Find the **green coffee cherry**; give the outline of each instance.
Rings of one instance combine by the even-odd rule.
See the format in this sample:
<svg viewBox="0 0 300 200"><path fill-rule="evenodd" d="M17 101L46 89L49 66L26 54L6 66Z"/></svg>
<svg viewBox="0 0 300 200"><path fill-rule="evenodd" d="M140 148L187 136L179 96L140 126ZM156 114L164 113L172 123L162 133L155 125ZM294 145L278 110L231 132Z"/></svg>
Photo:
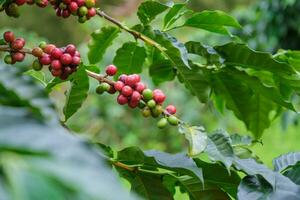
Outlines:
<svg viewBox="0 0 300 200"><path fill-rule="evenodd" d="M33 69L36 71L40 71L43 67L43 66L38 60L34 60L33 64L32 65Z"/></svg>
<svg viewBox="0 0 300 200"><path fill-rule="evenodd" d="M163 118L159 120L157 124L157 127L161 129L165 128L167 126L168 122L169 121L165 118Z"/></svg>
<svg viewBox="0 0 300 200"><path fill-rule="evenodd" d="M141 110L142 109L146 107L146 104L144 102L140 101L138 106Z"/></svg>
<svg viewBox="0 0 300 200"><path fill-rule="evenodd" d="M88 11L87 7L83 6L81 7L80 7L78 12L79 16L86 16L88 12Z"/></svg>
<svg viewBox="0 0 300 200"><path fill-rule="evenodd" d="M6 55L4 59L4 62L7 64L12 64L12 57L10 55Z"/></svg>
<svg viewBox="0 0 300 200"><path fill-rule="evenodd" d="M142 115L145 117L150 117L151 115L151 110L147 107L145 107L142 112Z"/></svg>
<svg viewBox="0 0 300 200"><path fill-rule="evenodd" d="M156 106L156 102L153 100L151 100L147 102L147 106L150 108L154 108Z"/></svg>
<svg viewBox="0 0 300 200"><path fill-rule="evenodd" d="M178 118L172 115L168 117L168 121L170 125L176 126L180 123L179 122Z"/></svg>
<svg viewBox="0 0 300 200"><path fill-rule="evenodd" d="M96 93L100 94L104 94L102 93L109 91L111 86L107 83L101 83L96 89Z"/></svg>
<svg viewBox="0 0 300 200"><path fill-rule="evenodd" d="M142 96L143 94L143 99L146 101L148 101L152 99L153 98L153 94L152 90L148 89L146 89L144 90Z"/></svg>
<svg viewBox="0 0 300 200"><path fill-rule="evenodd" d="M9 16L15 17L16 18L20 16L18 9L18 5L15 3L11 3L5 10L6 14Z"/></svg>
<svg viewBox="0 0 300 200"><path fill-rule="evenodd" d="M47 43L44 41L43 41L41 42L40 42L39 46L42 50L43 49L47 46Z"/></svg>
<svg viewBox="0 0 300 200"><path fill-rule="evenodd" d="M81 16L83 17L79 17L78 20L79 23L85 23L87 20L86 16Z"/></svg>
<svg viewBox="0 0 300 200"><path fill-rule="evenodd" d="M89 8L95 7L95 0L86 0L85 3L86 7Z"/></svg>
<svg viewBox="0 0 300 200"><path fill-rule="evenodd" d="M162 106L160 105L156 105L155 107L151 109L151 111L152 117L156 118L160 116L162 114L163 110Z"/></svg>

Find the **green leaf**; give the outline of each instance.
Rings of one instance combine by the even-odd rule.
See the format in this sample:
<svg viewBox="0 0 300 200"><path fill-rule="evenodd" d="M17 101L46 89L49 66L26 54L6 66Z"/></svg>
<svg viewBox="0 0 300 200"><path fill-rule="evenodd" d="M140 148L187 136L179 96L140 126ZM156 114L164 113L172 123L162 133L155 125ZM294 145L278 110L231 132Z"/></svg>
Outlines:
<svg viewBox="0 0 300 200"><path fill-rule="evenodd" d="M283 175L287 177L296 184L299 185L300 185L300 166L298 165L293 166L290 170L289 168L287 171L285 171Z"/></svg>
<svg viewBox="0 0 300 200"><path fill-rule="evenodd" d="M174 79L176 75L176 72L172 64L169 60L165 59L160 59L162 60L156 60L150 65L149 69L149 73L154 83L157 84L157 85L166 81L170 81Z"/></svg>
<svg viewBox="0 0 300 200"><path fill-rule="evenodd" d="M57 77L52 79L47 85L45 88L48 94L49 93L50 93L54 87L62 83L69 81L71 79L70 76L69 76L67 80L63 80ZM72 78L72 75L71 76Z"/></svg>
<svg viewBox="0 0 300 200"><path fill-rule="evenodd" d="M49 122L57 122L57 116L54 110L54 106L48 97L41 85L36 85L34 79L29 76L21 76L24 74L13 68L4 64L0 63L0 103L1 105L18 107L22 107L30 110L31 114L37 118L42 121Z"/></svg>
<svg viewBox="0 0 300 200"><path fill-rule="evenodd" d="M148 1L141 3L141 4L138 9L137 14L141 22L145 25L149 24L152 20L154 20L156 16L168 9L169 7L156 1Z"/></svg>
<svg viewBox="0 0 300 200"><path fill-rule="evenodd" d="M233 134L231 135L230 136L231 141L232 145L233 146L248 146L252 145L253 141L252 137L248 136L241 135L237 134Z"/></svg>
<svg viewBox="0 0 300 200"><path fill-rule="evenodd" d="M298 163L300 163L300 153L298 152L291 152L293 153L284 154L286 155L281 155L281 156L274 159L273 162L274 170L280 172L286 170L286 169L295 165Z"/></svg>
<svg viewBox="0 0 300 200"><path fill-rule="evenodd" d="M132 42L127 42L119 49L118 49L115 57L113 62L117 67L118 65L118 73L127 73L125 74L141 73L142 71L142 67L145 61L146 57L146 51L144 47L141 47L136 44L138 43Z"/></svg>
<svg viewBox="0 0 300 200"><path fill-rule="evenodd" d="M95 73L99 73L98 74L100 73L100 68L98 66L94 65L84 65L84 68Z"/></svg>
<svg viewBox="0 0 300 200"><path fill-rule="evenodd" d="M73 76L71 89L68 94L66 102L64 108L63 112L64 110L65 121L66 121L74 114L80 109L83 103L86 99L88 95L89 87L89 79L85 70L84 66L80 66L75 75Z"/></svg>
<svg viewBox="0 0 300 200"><path fill-rule="evenodd" d="M0 180L4 181L7 188L12 199L32 200L51 199L72 199L76 200L83 199L124 199L128 200L136 198L129 197L119 184L118 180L108 168L106 163L88 142L78 137L67 132L66 129L56 125L49 125L40 123L29 115L28 111L21 108L0 107L0 152L1 156L0 167Z"/></svg>
<svg viewBox="0 0 300 200"><path fill-rule="evenodd" d="M226 27L228 26L230 27L241 28L241 26L236 19L222 11L201 11L203 12L195 13L191 18L187 19L184 25L185 26L193 27L203 29L212 32L223 34L230 34Z"/></svg>
<svg viewBox="0 0 300 200"><path fill-rule="evenodd" d="M268 71L281 76L291 75L297 72L289 65L283 62L279 62L273 58L271 54L262 52L254 51L244 44L241 44L232 42L221 46L215 47L216 51L224 58L224 64L228 66L238 66L244 68L249 68L257 70Z"/></svg>
<svg viewBox="0 0 300 200"><path fill-rule="evenodd" d="M113 40L117 37L120 31L119 28L118 28L110 26L108 27L104 27L100 29L102 30L97 30L91 34L91 39L88 46L89 46L88 58L90 63L91 64L95 64L101 61L108 47L112 44Z"/></svg>
<svg viewBox="0 0 300 200"><path fill-rule="evenodd" d="M233 162L235 157L231 143L228 133L222 130L218 130L208 137L208 142L207 147L205 151L207 153L211 160L215 161L219 161L223 163L229 171L229 169Z"/></svg>
<svg viewBox="0 0 300 200"><path fill-rule="evenodd" d="M195 156L203 152L205 149L207 145L207 140L208 138L204 128L202 127L192 126L192 127L182 124L179 127L179 132L185 135L185 137L189 142L189 148L188 155L191 156Z"/></svg>
<svg viewBox="0 0 300 200"><path fill-rule="evenodd" d="M203 178L202 171L195 163L191 158L186 155L181 153L179 154L170 154L158 151L148 151L142 152L139 148L135 147L130 147L118 152L117 161L130 165L135 166L141 166L147 168L147 169L152 168L160 168L169 170L174 171L178 173L191 176L196 177L203 182Z"/></svg>
<svg viewBox="0 0 300 200"><path fill-rule="evenodd" d="M181 4L176 4L172 6L172 7L166 15L165 14L164 21L164 28L168 28L172 25L180 18L188 12L190 12L184 9L186 5L185 3Z"/></svg>
<svg viewBox="0 0 300 200"><path fill-rule="evenodd" d="M28 75L31 76L37 80L38 80L45 88L47 84L45 74L43 72L39 71L31 70L27 70L29 71L24 72L24 75Z"/></svg>

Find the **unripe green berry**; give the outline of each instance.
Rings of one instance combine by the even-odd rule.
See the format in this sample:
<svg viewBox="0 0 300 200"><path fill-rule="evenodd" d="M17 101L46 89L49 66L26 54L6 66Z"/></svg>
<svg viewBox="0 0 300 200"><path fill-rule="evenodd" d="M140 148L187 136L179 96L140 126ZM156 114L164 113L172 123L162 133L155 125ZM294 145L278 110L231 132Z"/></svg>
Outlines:
<svg viewBox="0 0 300 200"><path fill-rule="evenodd" d="M142 109L146 107L146 104L144 102L140 101L138 106L141 110Z"/></svg>
<svg viewBox="0 0 300 200"><path fill-rule="evenodd" d="M143 99L146 101L148 101L152 99L153 98L153 94L152 90L149 89L145 89L142 94L143 94Z"/></svg>
<svg viewBox="0 0 300 200"><path fill-rule="evenodd" d="M12 64L12 59L11 55L6 55L4 59L4 62L7 64Z"/></svg>
<svg viewBox="0 0 300 200"><path fill-rule="evenodd" d="M155 107L151 109L151 111L152 117L156 118L160 116L162 114L163 110L162 106L158 105L155 106Z"/></svg>
<svg viewBox="0 0 300 200"><path fill-rule="evenodd" d="M172 115L168 117L168 121L170 125L176 126L180 123L179 122L178 118Z"/></svg>
<svg viewBox="0 0 300 200"><path fill-rule="evenodd" d="M167 126L168 122L169 121L165 118L160 119L157 123L157 127L161 129L165 128Z"/></svg>
<svg viewBox="0 0 300 200"><path fill-rule="evenodd" d="M88 12L88 11L87 7L83 6L79 8L78 13L79 16L86 16Z"/></svg>
<svg viewBox="0 0 300 200"><path fill-rule="evenodd" d="M18 9L18 5L15 3L11 3L7 8L6 10L5 10L8 16L16 17L16 18L20 16Z"/></svg>
<svg viewBox="0 0 300 200"><path fill-rule="evenodd" d="M156 106L156 102L153 100L151 100L147 102L147 106L150 108L154 108Z"/></svg>
<svg viewBox="0 0 300 200"><path fill-rule="evenodd" d="M87 20L86 16L81 16L83 17L79 17L78 20L79 23L85 23Z"/></svg>
<svg viewBox="0 0 300 200"><path fill-rule="evenodd" d="M34 60L33 64L32 65L33 69L36 71L40 71L43 67L43 66L38 60Z"/></svg>
<svg viewBox="0 0 300 200"><path fill-rule="evenodd" d="M47 43L44 41L43 41L41 42L40 42L39 46L42 50L43 49L47 46Z"/></svg>
<svg viewBox="0 0 300 200"><path fill-rule="evenodd" d="M86 0L85 3L85 4L87 8L91 8L95 6L95 0Z"/></svg>
<svg viewBox="0 0 300 200"><path fill-rule="evenodd" d="M146 117L150 117L151 115L151 110L147 107L145 107L142 112L143 116Z"/></svg>
<svg viewBox="0 0 300 200"><path fill-rule="evenodd" d="M96 93L100 94L104 94L102 93L109 91L111 86L107 83L101 83L96 89Z"/></svg>

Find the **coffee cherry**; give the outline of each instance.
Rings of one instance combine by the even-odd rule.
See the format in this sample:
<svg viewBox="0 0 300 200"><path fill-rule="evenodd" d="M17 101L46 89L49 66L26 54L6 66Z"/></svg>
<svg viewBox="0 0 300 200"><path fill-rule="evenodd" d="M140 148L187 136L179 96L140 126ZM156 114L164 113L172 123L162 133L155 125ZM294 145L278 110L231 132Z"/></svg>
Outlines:
<svg viewBox="0 0 300 200"><path fill-rule="evenodd" d="M147 102L147 106L150 108L154 108L156 106L156 102L153 100L151 100Z"/></svg>
<svg viewBox="0 0 300 200"><path fill-rule="evenodd" d="M117 101L120 105L124 105L128 103L128 98L125 96L121 94L117 97Z"/></svg>
<svg viewBox="0 0 300 200"><path fill-rule="evenodd" d="M4 40L8 43L10 43L14 41L15 39L14 33L10 31L8 31L4 33L3 36Z"/></svg>
<svg viewBox="0 0 300 200"><path fill-rule="evenodd" d="M79 16L86 16L88 12L88 11L87 7L83 6L81 6L78 11Z"/></svg>
<svg viewBox="0 0 300 200"><path fill-rule="evenodd" d="M100 86L101 87L102 87L104 91L109 91L110 87L110 85L109 84L104 82L105 83L101 83Z"/></svg>
<svg viewBox="0 0 300 200"><path fill-rule="evenodd" d="M142 115L145 117L150 117L151 115L151 110L147 107L145 107L142 112Z"/></svg>
<svg viewBox="0 0 300 200"><path fill-rule="evenodd" d="M15 50L21 50L25 45L25 40L23 38L19 38L15 40L11 43L11 48Z"/></svg>
<svg viewBox="0 0 300 200"><path fill-rule="evenodd" d="M121 93L123 93L121 94L128 97L131 96L133 92L132 88L128 86L124 86L122 89Z"/></svg>
<svg viewBox="0 0 300 200"><path fill-rule="evenodd" d="M51 73L54 77L58 77L61 76L62 72L62 70L56 70L52 69L51 72Z"/></svg>
<svg viewBox="0 0 300 200"><path fill-rule="evenodd" d="M106 74L110 76L114 76L117 72L117 67L113 65L108 65L110 66L107 66L106 70Z"/></svg>
<svg viewBox="0 0 300 200"><path fill-rule="evenodd" d="M60 59L60 58L63 54L63 52L58 48L54 48L51 52L51 56L55 59Z"/></svg>
<svg viewBox="0 0 300 200"><path fill-rule="evenodd" d="M34 60L33 65L32 63L32 68L36 71L40 71L43 67L43 66L38 60Z"/></svg>
<svg viewBox="0 0 300 200"><path fill-rule="evenodd" d="M96 89L96 93L98 94L102 94L106 91L104 91L102 86L99 85Z"/></svg>
<svg viewBox="0 0 300 200"><path fill-rule="evenodd" d="M32 52L33 56L38 57L44 56L43 55L43 50L41 48L37 47L35 48L33 48Z"/></svg>
<svg viewBox="0 0 300 200"><path fill-rule="evenodd" d="M44 41L40 42L39 46L41 49L45 49L47 45L48 44Z"/></svg>
<svg viewBox="0 0 300 200"><path fill-rule="evenodd" d="M160 105L156 105L155 107L151 109L151 113L152 117L157 118L158 117L162 114L163 110L163 109Z"/></svg>
<svg viewBox="0 0 300 200"><path fill-rule="evenodd" d="M124 84L127 77L127 75L123 74L121 75L120 76L118 80L123 82Z"/></svg>
<svg viewBox="0 0 300 200"><path fill-rule="evenodd" d="M4 62L7 64L12 64L13 62L12 56L8 55L7 54L4 58Z"/></svg>
<svg viewBox="0 0 300 200"><path fill-rule="evenodd" d="M44 52L50 55L51 55L52 50L53 50L57 47L55 45L51 44L47 44L43 49Z"/></svg>
<svg viewBox="0 0 300 200"><path fill-rule="evenodd" d="M72 59L72 64L77 65L79 65L81 61L81 58L77 56L74 56Z"/></svg>
<svg viewBox="0 0 300 200"><path fill-rule="evenodd" d="M26 0L15 0L15 3L20 6L26 3Z"/></svg>
<svg viewBox="0 0 300 200"><path fill-rule="evenodd" d="M93 8L95 5L95 0L86 0L85 3L86 7L89 8Z"/></svg>
<svg viewBox="0 0 300 200"><path fill-rule="evenodd" d="M68 7L71 12L73 13L77 12L78 8L79 8L76 2L71 2Z"/></svg>
<svg viewBox="0 0 300 200"><path fill-rule="evenodd" d="M60 58L61 63L64 65L68 65L72 63L73 59L71 55L67 53L64 53Z"/></svg>
<svg viewBox="0 0 300 200"><path fill-rule="evenodd" d="M140 93L142 93L146 88L145 84L140 82L138 82L137 84L136 82L135 89L136 91Z"/></svg>
<svg viewBox="0 0 300 200"><path fill-rule="evenodd" d="M171 115L172 115L176 114L176 110L177 111L175 106L173 105L169 105L166 107L166 111Z"/></svg>
<svg viewBox="0 0 300 200"><path fill-rule="evenodd" d="M13 53L12 56L12 60L18 62L20 62L24 60L25 56L25 54L24 53L16 52L17 53Z"/></svg>
<svg viewBox="0 0 300 200"><path fill-rule="evenodd" d="M64 69L64 73L68 74L68 75L72 73L72 71L71 67L65 67Z"/></svg>
<svg viewBox="0 0 300 200"><path fill-rule="evenodd" d="M140 109L144 109L146 106L146 104L144 102L140 101L138 106Z"/></svg>
<svg viewBox="0 0 300 200"><path fill-rule="evenodd" d="M180 123L179 122L178 118L172 115L167 118L170 125L176 126Z"/></svg>
<svg viewBox="0 0 300 200"><path fill-rule="evenodd" d="M96 9L94 8L90 8L88 11L87 15L89 18L94 17L97 13Z"/></svg>
<svg viewBox="0 0 300 200"><path fill-rule="evenodd" d="M43 65L47 65L51 64L51 57L47 54L43 55L43 56L39 58L40 63Z"/></svg>
<svg viewBox="0 0 300 200"><path fill-rule="evenodd" d="M86 16L81 16L83 17L79 17L78 20L79 23L83 23L87 21L87 20Z"/></svg>
<svg viewBox="0 0 300 200"><path fill-rule="evenodd" d="M77 3L79 7L86 5L85 4L85 0L76 0Z"/></svg>
<svg viewBox="0 0 300 200"><path fill-rule="evenodd" d="M121 91L122 89L125 85L123 82L119 81L117 81L114 85L115 90L117 91Z"/></svg>
<svg viewBox="0 0 300 200"><path fill-rule="evenodd" d="M146 89L142 92L143 98L146 102L147 101L151 100L153 98L153 94L152 90L148 89Z"/></svg>
<svg viewBox="0 0 300 200"><path fill-rule="evenodd" d="M52 69L56 70L60 70L62 67L62 65L60 61L58 60L53 60L51 63L51 65Z"/></svg>
<svg viewBox="0 0 300 200"><path fill-rule="evenodd" d="M16 3L13 3L9 4L9 6L5 8L5 11L8 16L11 16L16 18L20 16L18 9L18 5Z"/></svg>
<svg viewBox="0 0 300 200"><path fill-rule="evenodd" d="M131 96L131 101L136 102L138 104L141 99L141 96L139 92L135 91L134 90Z"/></svg>
<svg viewBox="0 0 300 200"><path fill-rule="evenodd" d="M165 128L167 126L168 122L169 121L165 118L160 119L157 123L157 127L161 129Z"/></svg>
<svg viewBox="0 0 300 200"><path fill-rule="evenodd" d="M107 92L110 94L115 94L116 92L116 91L113 86L110 86L109 90Z"/></svg>
<svg viewBox="0 0 300 200"><path fill-rule="evenodd" d="M132 98L128 104L129 107L132 108L136 108L138 106L139 102L133 101Z"/></svg>
<svg viewBox="0 0 300 200"><path fill-rule="evenodd" d="M133 75L128 75L130 76L127 76L125 80L125 84L133 87L138 81L139 83L139 80L137 76Z"/></svg>
<svg viewBox="0 0 300 200"><path fill-rule="evenodd" d="M153 99L154 99L156 103L161 104L165 101L166 97L161 91L161 93L159 92L154 93L153 91L154 96L153 94Z"/></svg>
<svg viewBox="0 0 300 200"><path fill-rule="evenodd" d="M71 56L75 56L74 55L76 51L76 49L75 45L71 44L70 44L68 45L67 46L65 52L71 55Z"/></svg>

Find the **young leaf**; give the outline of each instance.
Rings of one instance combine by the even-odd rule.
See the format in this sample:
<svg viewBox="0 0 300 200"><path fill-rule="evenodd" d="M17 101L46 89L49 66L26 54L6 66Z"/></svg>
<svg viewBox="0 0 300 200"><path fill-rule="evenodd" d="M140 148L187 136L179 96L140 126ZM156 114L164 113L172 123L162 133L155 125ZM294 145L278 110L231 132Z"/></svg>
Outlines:
<svg viewBox="0 0 300 200"><path fill-rule="evenodd" d="M118 65L118 73L127 73L125 74L141 73L142 71L142 67L145 61L146 57L146 51L144 47L141 47L136 44L138 43L132 42L127 42L119 49L118 49L115 57L113 62L117 67Z"/></svg>
<svg viewBox="0 0 300 200"><path fill-rule="evenodd" d="M186 20L184 26L194 27L221 34L230 34L226 27L228 26L230 27L241 28L241 26L236 19L222 11L203 11L199 13L195 13L193 16Z"/></svg>
<svg viewBox="0 0 300 200"><path fill-rule="evenodd" d="M97 30L91 34L91 38L92 37L89 43L89 48L88 57L90 64L95 64L101 61L106 50L112 43L113 41L118 35L120 31L119 28L108 26L110 27L104 27L100 30Z"/></svg>
<svg viewBox="0 0 300 200"><path fill-rule="evenodd" d="M155 19L155 17L169 8L168 6L160 3L159 2L150 0L151 1L146 1L144 2L139 6L137 14L141 22L145 25L149 24L151 21Z"/></svg>
<svg viewBox="0 0 300 200"><path fill-rule="evenodd" d="M71 89L68 94L67 97L66 103L63 110L66 122L72 115L76 113L86 99L88 95L89 87L89 79L86 72L84 67L80 66L77 71L76 74L74 74L72 82Z"/></svg>
<svg viewBox="0 0 300 200"><path fill-rule="evenodd" d="M185 125L180 125L179 128L179 132L185 135L185 137L189 142L189 153L188 151L189 156L195 156L203 152L205 149L207 145L207 140L208 138L204 128L203 127L199 127L193 126L192 127Z"/></svg>
<svg viewBox="0 0 300 200"><path fill-rule="evenodd" d="M289 153L276 158L273 161L274 170L280 172L287 169L288 168L293 166L300 162L300 152L292 152L294 153Z"/></svg>

